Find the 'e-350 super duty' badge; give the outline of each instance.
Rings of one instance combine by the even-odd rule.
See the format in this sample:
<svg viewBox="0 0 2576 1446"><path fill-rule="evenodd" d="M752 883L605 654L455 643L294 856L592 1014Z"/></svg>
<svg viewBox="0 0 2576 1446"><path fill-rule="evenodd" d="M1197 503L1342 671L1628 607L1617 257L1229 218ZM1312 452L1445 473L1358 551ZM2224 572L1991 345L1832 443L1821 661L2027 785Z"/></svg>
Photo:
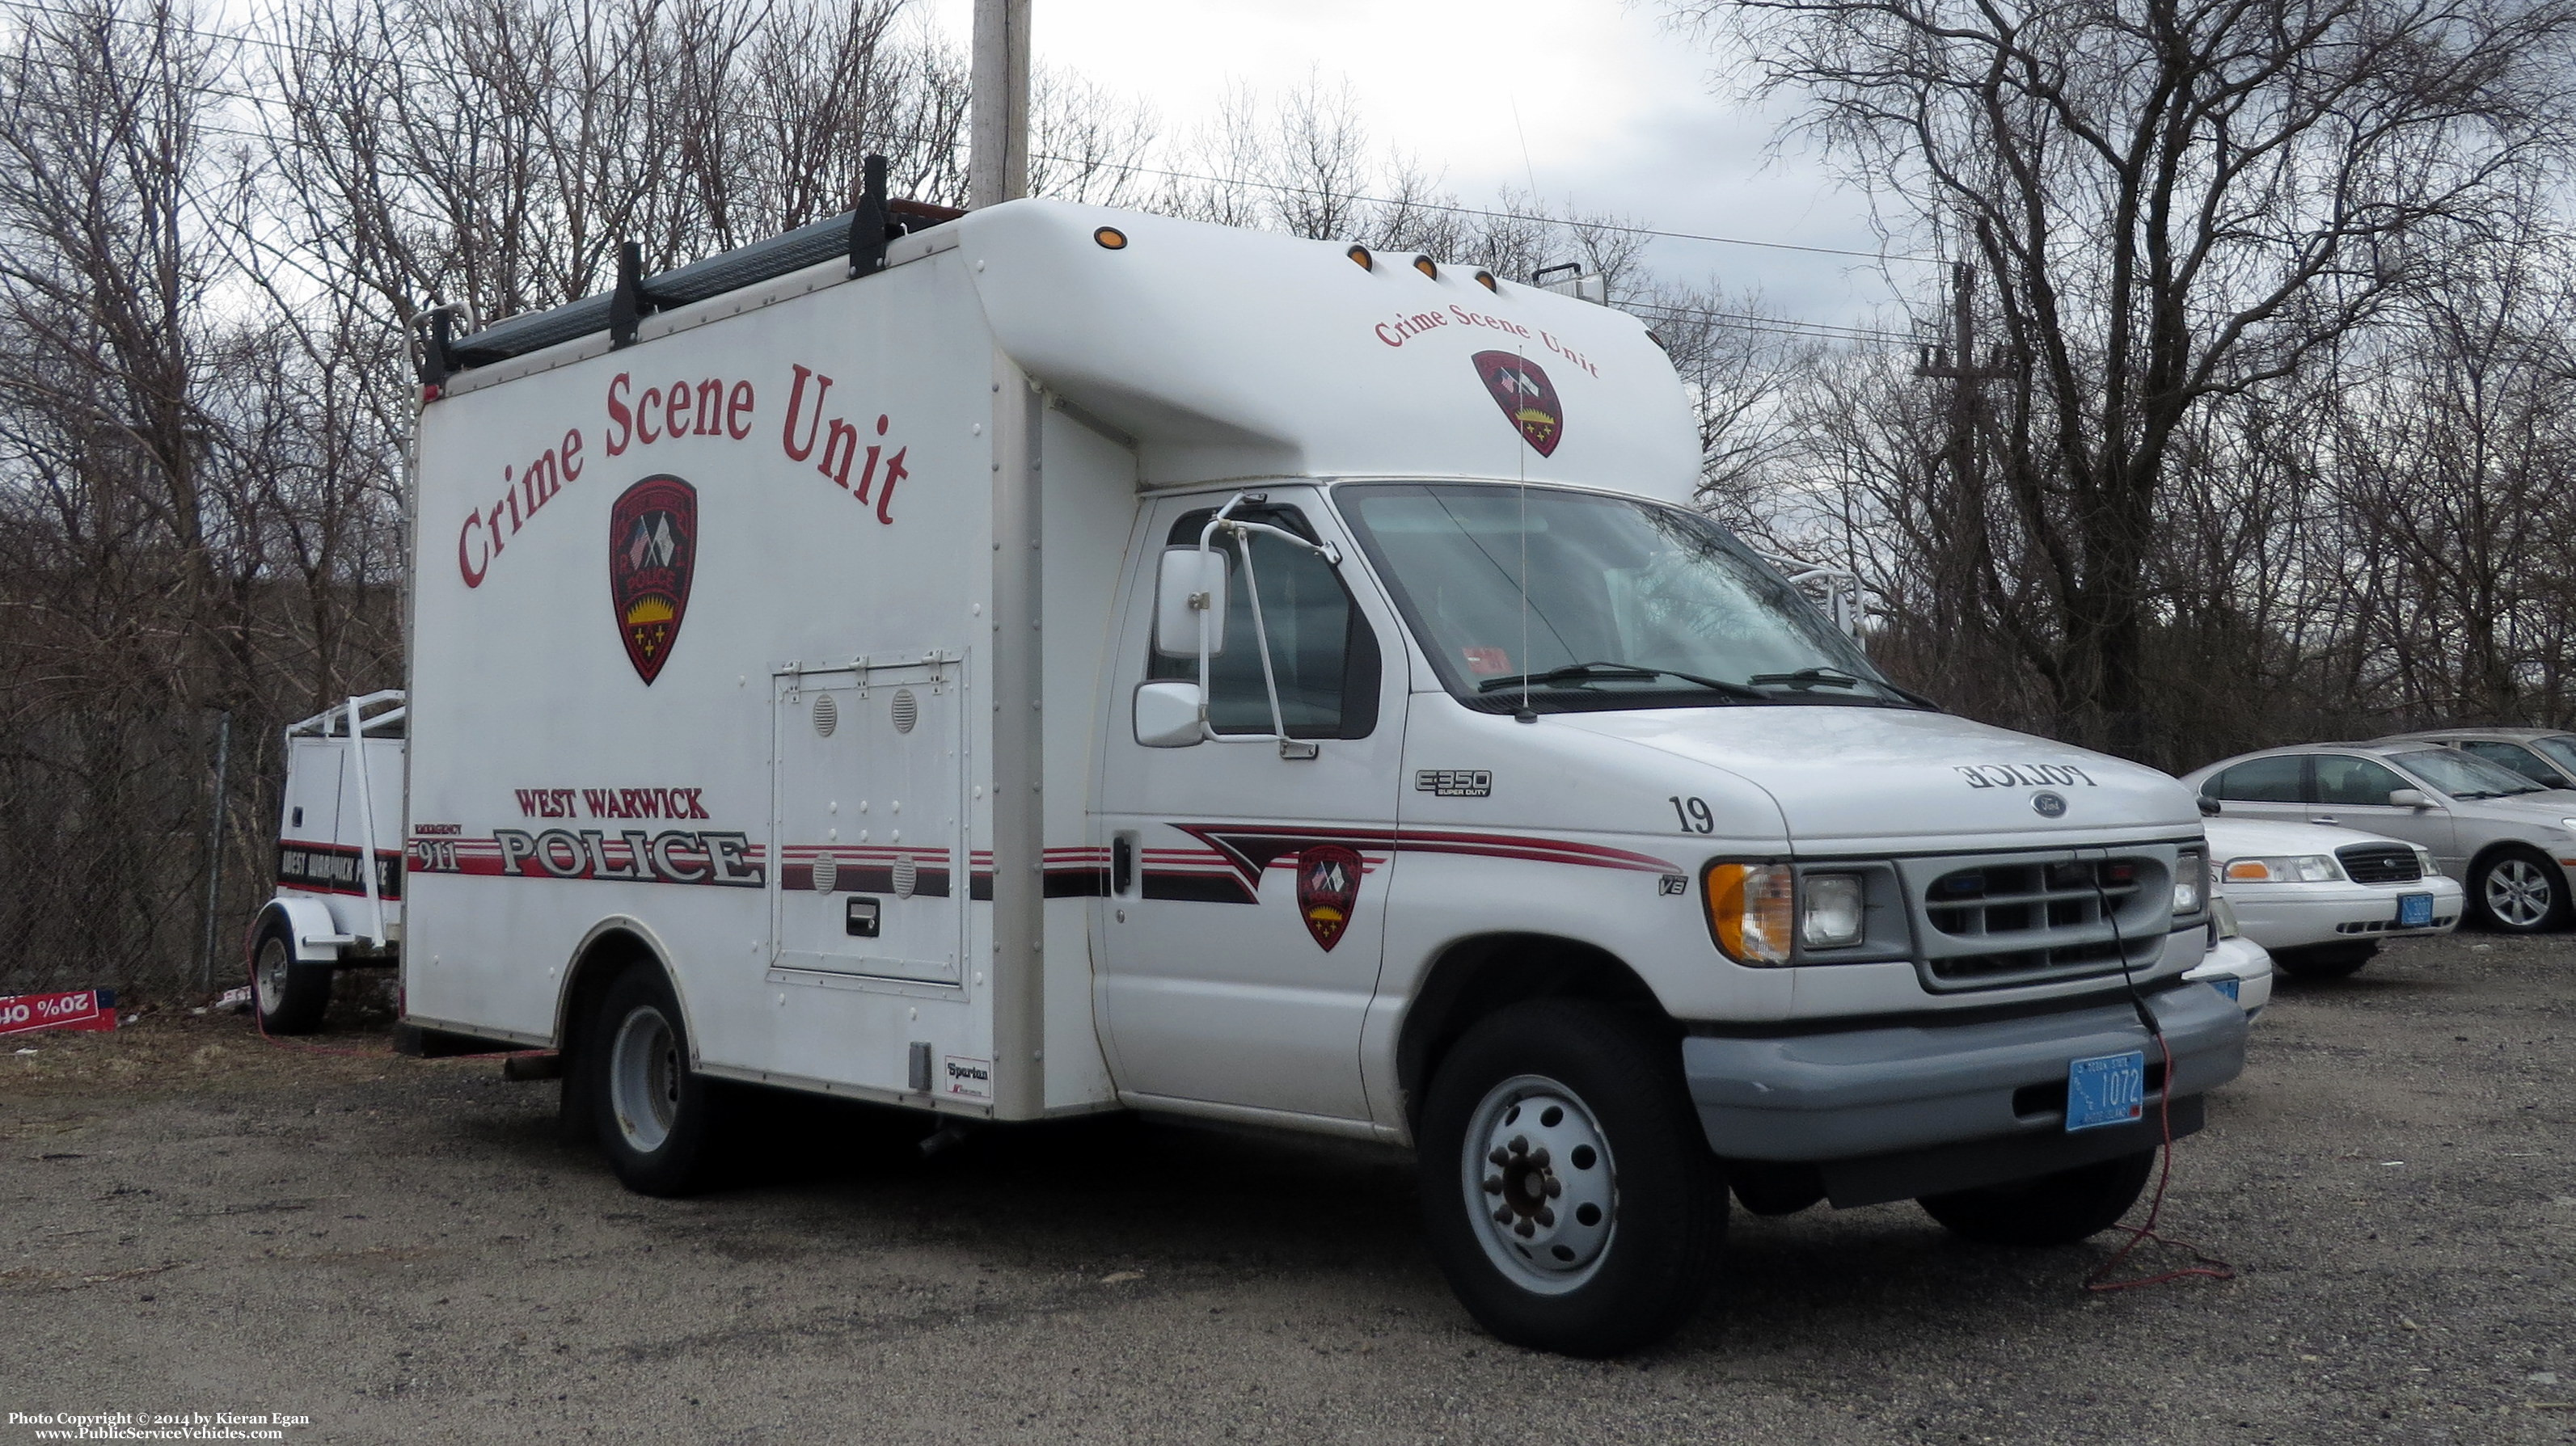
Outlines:
<svg viewBox="0 0 2576 1446"><path fill-rule="evenodd" d="M655 475L638 482L621 494L612 505L609 529L609 570L613 602L625 651L641 680L649 686L662 670L684 618L697 554L697 513L694 487L673 475Z"/></svg>
<svg viewBox="0 0 2576 1446"><path fill-rule="evenodd" d="M1470 358L1494 398L1531 447L1543 457L1552 454L1562 437L1563 410L1556 392L1545 372L1536 364L1508 351L1478 351Z"/></svg>

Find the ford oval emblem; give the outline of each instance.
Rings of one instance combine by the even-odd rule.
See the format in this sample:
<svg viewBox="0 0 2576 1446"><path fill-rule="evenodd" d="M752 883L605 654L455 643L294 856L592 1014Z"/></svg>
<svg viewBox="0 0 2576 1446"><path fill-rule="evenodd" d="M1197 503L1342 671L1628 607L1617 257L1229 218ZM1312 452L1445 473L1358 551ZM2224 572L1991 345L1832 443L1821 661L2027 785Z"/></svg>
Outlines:
<svg viewBox="0 0 2576 1446"><path fill-rule="evenodd" d="M2035 811L2043 817L2053 819L2061 817L2067 812L2068 804L2063 796L2055 792L2044 791L2033 794L2032 805Z"/></svg>

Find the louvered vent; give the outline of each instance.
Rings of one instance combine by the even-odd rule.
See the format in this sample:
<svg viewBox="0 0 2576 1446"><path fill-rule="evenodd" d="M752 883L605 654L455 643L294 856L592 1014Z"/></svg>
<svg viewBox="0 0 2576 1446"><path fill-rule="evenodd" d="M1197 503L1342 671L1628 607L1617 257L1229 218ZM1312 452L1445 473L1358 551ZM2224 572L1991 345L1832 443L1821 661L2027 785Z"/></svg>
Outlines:
<svg viewBox="0 0 2576 1446"><path fill-rule="evenodd" d="M893 865L891 873L892 892L899 898L910 898L914 893L917 883L917 866L909 854L898 856Z"/></svg>
<svg viewBox="0 0 2576 1446"><path fill-rule="evenodd" d="M892 705L892 717L893 725L899 733L910 733L918 722L918 704L915 696L910 689L898 689L894 695Z"/></svg>
<svg viewBox="0 0 2576 1446"><path fill-rule="evenodd" d="M838 719L838 707L833 697L827 693L817 696L812 707L812 722L819 736L829 737L836 731Z"/></svg>
<svg viewBox="0 0 2576 1446"><path fill-rule="evenodd" d="M813 864L812 875L812 887L816 893L834 893L837 882L837 858L826 856L817 859Z"/></svg>

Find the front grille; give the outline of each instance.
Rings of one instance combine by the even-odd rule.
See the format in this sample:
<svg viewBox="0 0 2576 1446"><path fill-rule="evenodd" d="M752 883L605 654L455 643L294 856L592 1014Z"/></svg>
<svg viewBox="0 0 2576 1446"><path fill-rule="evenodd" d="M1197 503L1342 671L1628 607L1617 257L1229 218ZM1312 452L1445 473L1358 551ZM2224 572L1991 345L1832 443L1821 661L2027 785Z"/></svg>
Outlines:
<svg viewBox="0 0 2576 1446"><path fill-rule="evenodd" d="M2347 876L2355 882L2370 884L2414 882L2422 878L2420 860L2411 848L2389 844L2358 844L2338 848L2336 856Z"/></svg>
<svg viewBox="0 0 2576 1446"><path fill-rule="evenodd" d="M1924 879L1921 865L1913 869L1928 930L1923 954L1927 985L1937 990L1988 988L2116 972L2151 964L2161 953L2170 922L2170 865L2153 857L2074 858L2059 852L1923 862L1943 866L1937 876Z"/></svg>

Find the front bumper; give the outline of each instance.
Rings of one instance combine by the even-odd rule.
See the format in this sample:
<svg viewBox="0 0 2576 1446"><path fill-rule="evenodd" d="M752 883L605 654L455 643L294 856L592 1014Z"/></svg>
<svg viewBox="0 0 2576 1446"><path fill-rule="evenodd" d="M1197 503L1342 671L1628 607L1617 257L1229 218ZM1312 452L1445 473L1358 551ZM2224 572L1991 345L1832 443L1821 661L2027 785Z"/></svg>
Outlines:
<svg viewBox="0 0 2576 1446"><path fill-rule="evenodd" d="M2185 974L2184 980L2208 983L2222 978L2236 980L2238 1005L2251 1020L2267 1005L2272 991L2274 965L2266 949L2242 935L2220 939L2205 955L2202 963Z"/></svg>
<svg viewBox="0 0 2576 1446"><path fill-rule="evenodd" d="M2248 1023L2244 1012L2210 987L2195 982L2145 996L2173 1061L2165 1090L2150 1090L2146 1120L2069 1134L2064 1128L2064 1087L2072 1060L2143 1049L2153 1082L2164 1060L2126 996L2049 1013L1955 1023L1906 1024L1772 1038L1693 1034L1682 1042L1685 1077L1711 1147L1724 1158L1819 1165L1834 1204L1855 1205L2048 1173L2156 1145L2160 1094L2172 1101L2170 1124L2177 1137L2199 1127L2199 1095L2236 1077L2243 1068Z"/></svg>
<svg viewBox="0 0 2576 1446"><path fill-rule="evenodd" d="M2447 933L2456 927L2462 914L2465 895L2461 885L2445 876L2435 875L2404 884L2308 883L2230 884L2223 892L2234 908L2241 934L2270 950L2366 941L2395 936ZM2402 929L2395 926L2399 895L2421 892L2432 895L2434 926Z"/></svg>

